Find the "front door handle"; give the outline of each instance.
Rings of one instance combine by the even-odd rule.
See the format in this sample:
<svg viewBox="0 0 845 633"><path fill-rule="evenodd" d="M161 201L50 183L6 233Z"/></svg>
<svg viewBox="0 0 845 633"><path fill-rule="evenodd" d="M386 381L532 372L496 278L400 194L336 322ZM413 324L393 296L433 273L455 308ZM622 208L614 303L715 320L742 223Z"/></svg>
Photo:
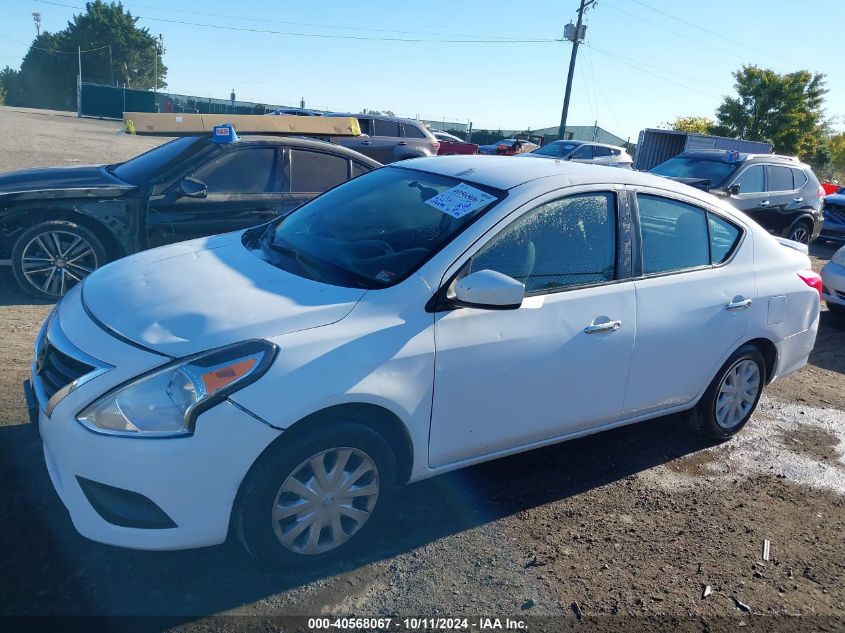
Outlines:
<svg viewBox="0 0 845 633"><path fill-rule="evenodd" d="M799 197L801 196L793 198L793 202L798 203L803 202L803 197Z"/></svg>
<svg viewBox="0 0 845 633"><path fill-rule="evenodd" d="M619 320L613 320L596 324L591 324L584 328L584 332L588 334L593 334L605 332L610 332L618 330L623 323Z"/></svg>
<svg viewBox="0 0 845 633"><path fill-rule="evenodd" d="M404 141L400 141L399 143L398 141L398 145L402 146L406 146L407 144L408 143Z"/></svg>
<svg viewBox="0 0 845 633"><path fill-rule="evenodd" d="M367 140L363 140L362 143L362 145L371 145L372 143L372 141Z"/></svg>
<svg viewBox="0 0 845 633"><path fill-rule="evenodd" d="M764 200L760 202L760 206L762 207L766 207L770 205L770 200Z"/></svg>
<svg viewBox="0 0 845 633"><path fill-rule="evenodd" d="M743 299L737 298L725 306L727 311L733 311L745 309L751 306L753 302L752 299Z"/></svg>

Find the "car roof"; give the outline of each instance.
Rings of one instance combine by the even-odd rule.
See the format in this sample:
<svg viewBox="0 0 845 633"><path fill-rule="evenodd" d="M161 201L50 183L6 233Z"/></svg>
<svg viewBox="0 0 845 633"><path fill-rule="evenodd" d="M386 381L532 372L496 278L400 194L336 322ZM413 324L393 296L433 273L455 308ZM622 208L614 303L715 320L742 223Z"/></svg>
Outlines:
<svg viewBox="0 0 845 633"><path fill-rule="evenodd" d="M383 115L379 115L359 113L344 113L333 112L329 113L326 113L326 116L349 117L375 119L389 121L393 121L413 124L428 130L421 121L419 121L412 119L400 117L394 117Z"/></svg>
<svg viewBox="0 0 845 633"><path fill-rule="evenodd" d="M374 167L381 166L381 163L353 150L324 140L293 136L260 135L241 133L237 142L224 145L232 148L240 144L262 144L283 145L291 147L326 151L354 159Z"/></svg>
<svg viewBox="0 0 845 633"><path fill-rule="evenodd" d="M457 155L412 159L396 163L390 167L414 169L457 178L502 190L510 189L528 182L551 177L564 177L570 180L572 185L581 184L612 184L648 186L673 191L712 202L713 196L678 182L649 173L563 160L531 160L521 157L474 155Z"/></svg>
<svg viewBox="0 0 845 633"><path fill-rule="evenodd" d="M736 163L743 163L750 160L757 160L769 162L776 162L798 167L805 167L806 165L796 158L788 156L775 154L757 154L740 152L738 155L739 159ZM689 150L677 155L678 157L695 158L719 161L723 160L730 150L718 149L701 149L699 150Z"/></svg>
<svg viewBox="0 0 845 633"><path fill-rule="evenodd" d="M570 145L577 146L588 144L594 146L605 147L614 149L618 149L623 151L627 151L624 147L603 143L592 141L559 139L547 144L566 144Z"/></svg>

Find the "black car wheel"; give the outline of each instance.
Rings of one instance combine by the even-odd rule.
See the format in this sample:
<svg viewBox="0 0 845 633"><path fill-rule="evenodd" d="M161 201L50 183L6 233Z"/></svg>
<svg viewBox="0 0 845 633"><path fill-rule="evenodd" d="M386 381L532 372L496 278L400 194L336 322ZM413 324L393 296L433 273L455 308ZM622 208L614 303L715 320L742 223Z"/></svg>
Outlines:
<svg viewBox="0 0 845 633"><path fill-rule="evenodd" d="M54 300L61 298L69 289L106 261L106 251L100 240L90 230L73 222L58 220L50 220L38 224L24 231L17 240L13 248L12 259L13 272L17 282L24 291L36 298Z"/></svg>
<svg viewBox="0 0 845 633"><path fill-rule="evenodd" d="M809 245L812 234L812 226L807 222L802 220L795 223L791 228L787 236L788 239L804 244Z"/></svg>

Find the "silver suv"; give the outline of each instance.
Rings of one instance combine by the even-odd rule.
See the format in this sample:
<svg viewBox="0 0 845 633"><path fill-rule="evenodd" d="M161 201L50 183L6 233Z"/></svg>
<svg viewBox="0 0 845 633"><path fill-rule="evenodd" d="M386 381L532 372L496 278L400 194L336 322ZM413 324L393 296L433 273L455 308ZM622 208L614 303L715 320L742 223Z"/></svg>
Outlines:
<svg viewBox="0 0 845 633"><path fill-rule="evenodd" d="M436 139L422 123L414 120L364 114L332 113L328 116L347 116L357 118L361 129L362 137L332 137L331 142L352 149L384 164L412 158L436 156L439 149L439 143Z"/></svg>

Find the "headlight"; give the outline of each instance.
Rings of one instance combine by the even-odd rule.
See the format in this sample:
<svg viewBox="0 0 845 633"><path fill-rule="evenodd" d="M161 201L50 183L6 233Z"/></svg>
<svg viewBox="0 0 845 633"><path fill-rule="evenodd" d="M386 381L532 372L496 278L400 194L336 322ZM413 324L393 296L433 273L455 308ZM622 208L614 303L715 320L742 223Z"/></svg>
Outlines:
<svg viewBox="0 0 845 633"><path fill-rule="evenodd" d="M200 412L219 402L235 391L257 380L271 364L277 350L276 346L266 341L253 340L213 350L178 361L142 376L110 392L89 406L77 416L78 421L95 432L129 436L152 437L185 435L192 433L195 420Z"/></svg>
<svg viewBox="0 0 845 633"><path fill-rule="evenodd" d="M837 250L831 259L832 262L838 265L845 267L845 247L841 247L841 248Z"/></svg>

